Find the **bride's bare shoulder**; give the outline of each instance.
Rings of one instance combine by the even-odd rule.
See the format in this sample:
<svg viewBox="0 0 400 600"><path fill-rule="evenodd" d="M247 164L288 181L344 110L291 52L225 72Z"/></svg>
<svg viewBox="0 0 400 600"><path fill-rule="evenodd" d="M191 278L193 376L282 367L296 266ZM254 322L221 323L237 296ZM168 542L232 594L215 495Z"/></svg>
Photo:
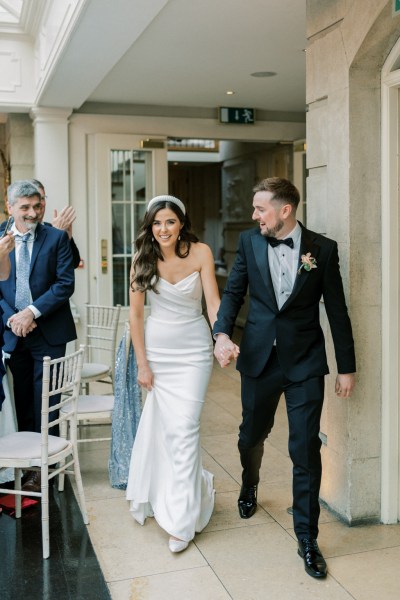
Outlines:
<svg viewBox="0 0 400 600"><path fill-rule="evenodd" d="M210 247L206 244L202 242L196 242L191 245L191 252L193 252L193 255L199 257L199 258L204 257L208 257L212 255Z"/></svg>

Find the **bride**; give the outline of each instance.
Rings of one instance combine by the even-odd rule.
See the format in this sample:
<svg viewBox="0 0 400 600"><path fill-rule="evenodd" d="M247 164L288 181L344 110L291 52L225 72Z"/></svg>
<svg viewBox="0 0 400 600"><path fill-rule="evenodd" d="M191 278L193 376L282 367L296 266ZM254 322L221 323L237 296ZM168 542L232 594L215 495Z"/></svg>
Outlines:
<svg viewBox="0 0 400 600"><path fill-rule="evenodd" d="M206 526L212 514L214 503L213 475L202 468L199 434L201 413L212 368L212 341L209 327L202 313L202 296L204 292L210 324L215 322L220 300L215 276L213 256L208 246L200 242L190 230L191 225L183 202L171 195L154 197L149 203L136 243L136 250L131 271L130 314L131 335L138 366L138 381L148 392L132 452L127 489L127 497L133 517L143 525L147 517L154 516L158 523L169 535L169 550L179 552L187 548L194 535ZM152 308L144 329L144 310L145 292Z"/></svg>

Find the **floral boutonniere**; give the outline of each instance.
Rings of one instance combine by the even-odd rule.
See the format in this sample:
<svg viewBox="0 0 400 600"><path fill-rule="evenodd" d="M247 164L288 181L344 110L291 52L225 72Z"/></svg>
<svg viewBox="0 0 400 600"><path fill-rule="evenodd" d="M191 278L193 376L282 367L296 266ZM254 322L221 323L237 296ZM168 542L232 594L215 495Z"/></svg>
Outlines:
<svg viewBox="0 0 400 600"><path fill-rule="evenodd" d="M298 270L298 274L300 274L302 268L303 270L309 271L313 269L317 268L316 260L313 256L312 258L310 251L306 254L301 256L301 264L299 269Z"/></svg>

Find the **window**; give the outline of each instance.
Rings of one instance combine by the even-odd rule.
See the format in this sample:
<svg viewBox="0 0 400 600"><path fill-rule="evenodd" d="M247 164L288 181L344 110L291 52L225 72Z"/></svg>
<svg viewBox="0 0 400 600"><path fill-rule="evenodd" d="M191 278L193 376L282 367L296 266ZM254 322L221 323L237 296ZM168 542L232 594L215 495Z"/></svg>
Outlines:
<svg viewBox="0 0 400 600"><path fill-rule="evenodd" d="M146 207L146 181L151 181L151 153L144 151L122 150L111 150L111 157L112 172L111 177L112 243L113 287L113 303L129 306L129 277L134 245L139 226L143 219Z"/></svg>

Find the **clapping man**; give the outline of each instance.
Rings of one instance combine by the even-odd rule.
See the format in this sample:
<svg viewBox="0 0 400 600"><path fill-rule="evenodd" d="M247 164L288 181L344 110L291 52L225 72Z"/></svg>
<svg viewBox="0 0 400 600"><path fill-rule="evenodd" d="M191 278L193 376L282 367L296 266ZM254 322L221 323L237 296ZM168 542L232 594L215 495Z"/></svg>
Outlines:
<svg viewBox="0 0 400 600"><path fill-rule="evenodd" d="M12 230L15 241L15 252L10 253L11 271L7 281L0 281L0 306L3 312L4 340L3 350L10 355L8 363L13 376L16 414L19 430L40 432L41 422L41 402L43 357L47 355L53 359L64 356L67 342L76 339L75 325L70 308L69 299L74 291L74 273L69 238L65 231L39 224L42 207L40 193L32 181L15 181L8 188L8 212L14 219ZM40 491L40 473L34 472L24 485L24 491Z"/></svg>
<svg viewBox="0 0 400 600"><path fill-rule="evenodd" d="M242 485L238 503L240 518L251 518L257 508L257 488L265 441L273 426L275 414L281 394L285 395L289 426L289 452L293 465L293 510L294 528L298 541L298 553L304 560L306 572L313 577L326 577L326 564L318 546L319 494L321 478L320 421L324 395L324 377L328 372L324 338L320 323L320 301L323 297L333 339L338 371L335 388L338 397L349 399L355 383L355 356L351 325L347 311L339 267L337 242L306 229L295 217L300 193L289 180L273 177L264 180L254 188L252 218L259 226L240 235L237 255L223 295L213 332L216 339L215 356L223 367L237 355L236 347L230 339L238 312L248 291L249 295L249 310L243 333L237 367L241 374L242 417L238 444L242 468Z"/></svg>
<svg viewBox="0 0 400 600"><path fill-rule="evenodd" d="M52 226L67 232L70 241L70 245L73 258L73 264L74 268L78 267L81 261L80 254L72 235L72 224L76 218L76 213L74 208L70 206L66 206L58 213L57 209L54 209L52 224L44 222L44 224L48 226ZM41 209L39 222L43 223L44 216L46 207L46 200L47 198L43 184L38 179L33 179L32 182L38 189L41 197Z"/></svg>

